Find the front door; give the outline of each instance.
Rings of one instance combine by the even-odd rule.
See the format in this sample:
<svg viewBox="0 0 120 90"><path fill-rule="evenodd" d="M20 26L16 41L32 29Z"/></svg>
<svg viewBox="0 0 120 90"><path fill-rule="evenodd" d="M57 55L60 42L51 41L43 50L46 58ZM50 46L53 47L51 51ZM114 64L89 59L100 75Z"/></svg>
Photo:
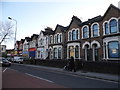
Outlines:
<svg viewBox="0 0 120 90"><path fill-rule="evenodd" d="M96 44L94 44L93 47L93 61L98 61L98 49Z"/></svg>

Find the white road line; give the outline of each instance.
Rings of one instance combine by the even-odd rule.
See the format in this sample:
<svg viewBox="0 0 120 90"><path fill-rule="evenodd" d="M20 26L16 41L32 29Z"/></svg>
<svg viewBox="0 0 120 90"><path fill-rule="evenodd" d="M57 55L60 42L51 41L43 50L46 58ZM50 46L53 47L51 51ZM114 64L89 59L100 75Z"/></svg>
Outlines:
<svg viewBox="0 0 120 90"><path fill-rule="evenodd" d="M2 71L4 72L8 69L6 68Z"/></svg>
<svg viewBox="0 0 120 90"><path fill-rule="evenodd" d="M40 79L51 83L55 83L52 81L47 79L41 78L37 76L31 75L33 74L25 73L27 75Z"/></svg>
<svg viewBox="0 0 120 90"><path fill-rule="evenodd" d="M109 82L114 83L119 83L116 81L109 80L102 78L104 79L100 78L97 78L88 76L84 75L86 76L82 75L74 75L67 73L65 74L67 75L68 75L80 77L91 79L96 80ZM19 65L29 66L34 67L38 67L39 69L39 66L30 65L18 64ZM64 74L66 73L62 72L55 72L56 73ZM54 72L54 71L48 71L50 72ZM40 78L40 77L39 76L39 78Z"/></svg>

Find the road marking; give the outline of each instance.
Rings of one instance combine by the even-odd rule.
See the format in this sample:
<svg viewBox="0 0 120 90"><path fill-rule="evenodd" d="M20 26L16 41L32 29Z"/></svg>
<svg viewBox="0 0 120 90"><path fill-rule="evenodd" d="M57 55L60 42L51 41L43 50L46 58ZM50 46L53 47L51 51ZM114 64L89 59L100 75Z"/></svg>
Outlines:
<svg viewBox="0 0 120 90"><path fill-rule="evenodd" d="M69 73L65 72L67 73L61 72L60 72L56 70L57 72L47 70L47 71L56 73L63 74L67 75L80 77L85 78L96 80L109 82L114 83L119 83L119 81L114 81L101 78L98 78L84 75L80 74L82 75L74 74L74 75L71 73ZM23 63L22 65L27 66L41 68L39 66L31 65L25 65ZM20 65L22 64L18 64L19 65ZM46 69L45 67L44 69ZM39 76L39 78L40 78L40 77Z"/></svg>
<svg viewBox="0 0 120 90"><path fill-rule="evenodd" d="M4 72L8 69L6 68L2 71Z"/></svg>
<svg viewBox="0 0 120 90"><path fill-rule="evenodd" d="M51 83L55 83L52 81L47 79L41 78L37 76L31 75L33 74L25 73L27 75L40 79Z"/></svg>

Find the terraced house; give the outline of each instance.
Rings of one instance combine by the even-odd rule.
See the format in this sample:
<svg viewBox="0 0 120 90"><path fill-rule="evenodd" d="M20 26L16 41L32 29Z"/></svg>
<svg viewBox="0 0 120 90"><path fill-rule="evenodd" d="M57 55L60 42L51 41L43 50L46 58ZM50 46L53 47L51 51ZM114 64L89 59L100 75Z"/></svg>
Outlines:
<svg viewBox="0 0 120 90"><path fill-rule="evenodd" d="M49 49L51 53L51 49L52 51L53 57L51 58L56 59L65 59L66 57L66 47L65 43L66 39L65 41L66 37L65 38L66 33L66 27L64 27L60 25L57 24L55 29L54 32L53 39L53 43L51 44L49 44Z"/></svg>
<svg viewBox="0 0 120 90"><path fill-rule="evenodd" d="M89 61L93 61L110 60L120 60L120 9L111 4L103 16L98 16L91 19L88 19L88 21L84 22L79 25L80 27L81 33L80 31L81 36L80 34L81 41L80 39L81 45L81 56L82 60Z"/></svg>
<svg viewBox="0 0 120 90"><path fill-rule="evenodd" d="M33 34L31 37L31 39L29 43L29 50L28 48L29 54L29 58L31 58L35 59L36 57L37 44L37 40L38 36L37 34Z"/></svg>
<svg viewBox="0 0 120 90"><path fill-rule="evenodd" d="M37 39L38 44L37 49L37 53L36 58L39 59L48 59L49 58L48 53L49 47L48 49L48 45L49 41L48 43L49 39L49 35L53 34L53 32L51 28L47 27L46 29L45 27L45 31L41 31L38 37L38 41Z"/></svg>
<svg viewBox="0 0 120 90"><path fill-rule="evenodd" d="M23 44L23 49L22 54L24 58L29 58L29 52L28 51L29 47L29 43L31 39L30 37L25 37L25 40Z"/></svg>
<svg viewBox="0 0 120 90"><path fill-rule="evenodd" d="M103 16L100 15L83 22L77 17L75 16L73 16L71 21L69 25L67 27L63 27L63 26L57 24L55 29L54 31L50 28L49 27L44 30L46 31L42 31L40 32L38 40L35 39L37 39L37 36L34 35L32 36L32 41L30 41L29 48L29 56L36 56L37 59L47 59L52 60L50 59L59 60L68 59L72 56L77 60L89 61L93 61L112 60L120 60L120 9L117 7L111 4L106 11ZM36 40L37 41L38 44L36 44ZM34 53L37 52L37 55ZM36 37L34 38L33 38L34 36ZM38 47L35 46L38 45Z"/></svg>
<svg viewBox="0 0 120 90"><path fill-rule="evenodd" d="M67 44L66 42L67 46L67 59L68 59L72 56L76 59L80 59L81 58L80 55L80 49L81 51L80 46L81 48L80 43L80 31L79 24L83 23L82 22L78 17L74 16L73 16L69 26L68 25L66 36L66 40Z"/></svg>
<svg viewBox="0 0 120 90"><path fill-rule="evenodd" d="M66 38L67 36L67 59L68 59L72 56L76 59L87 61L93 61L110 60L120 60L120 9L111 4L103 16L100 15L91 19L88 19L88 21L83 22L78 18L74 16L73 15L72 20L67 31Z"/></svg>

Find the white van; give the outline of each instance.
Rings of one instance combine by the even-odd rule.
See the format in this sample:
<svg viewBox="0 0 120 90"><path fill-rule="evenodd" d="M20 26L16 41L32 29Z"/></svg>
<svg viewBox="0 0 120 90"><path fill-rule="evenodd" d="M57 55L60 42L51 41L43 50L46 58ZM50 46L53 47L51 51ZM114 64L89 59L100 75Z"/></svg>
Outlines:
<svg viewBox="0 0 120 90"><path fill-rule="evenodd" d="M21 57L15 56L14 58L14 62L21 63L23 63L23 58Z"/></svg>

